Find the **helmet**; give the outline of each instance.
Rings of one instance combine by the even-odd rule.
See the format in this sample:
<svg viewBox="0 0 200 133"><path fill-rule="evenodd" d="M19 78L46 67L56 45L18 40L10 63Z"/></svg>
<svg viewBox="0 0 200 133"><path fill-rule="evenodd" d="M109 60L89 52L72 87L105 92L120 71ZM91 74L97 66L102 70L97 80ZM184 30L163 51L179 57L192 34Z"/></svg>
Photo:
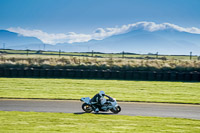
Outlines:
<svg viewBox="0 0 200 133"><path fill-rule="evenodd" d="M100 91L99 94L100 96L104 96L105 94L105 92L104 91Z"/></svg>

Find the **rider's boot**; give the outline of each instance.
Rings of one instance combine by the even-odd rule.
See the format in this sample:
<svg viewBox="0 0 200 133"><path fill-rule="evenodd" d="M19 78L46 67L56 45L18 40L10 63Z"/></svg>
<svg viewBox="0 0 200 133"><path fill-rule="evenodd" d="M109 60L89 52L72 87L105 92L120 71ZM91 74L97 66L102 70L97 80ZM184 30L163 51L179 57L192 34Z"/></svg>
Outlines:
<svg viewBox="0 0 200 133"><path fill-rule="evenodd" d="M94 112L97 113L99 112L99 109L97 107Z"/></svg>

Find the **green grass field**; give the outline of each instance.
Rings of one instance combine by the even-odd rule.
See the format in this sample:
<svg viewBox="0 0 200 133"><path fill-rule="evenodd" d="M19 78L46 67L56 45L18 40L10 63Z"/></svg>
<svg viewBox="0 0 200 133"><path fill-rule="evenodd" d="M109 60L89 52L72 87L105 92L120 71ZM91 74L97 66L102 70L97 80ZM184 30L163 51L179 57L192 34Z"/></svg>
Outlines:
<svg viewBox="0 0 200 133"><path fill-rule="evenodd" d="M144 132L148 133L159 132L177 132L181 133L185 132L190 133L196 133L200 132L200 120L196 120L176 118L169 118L151 117L131 116L109 115L82 114L77 114L55 113L48 113L26 112L12 112L0 111L0 132L5 133L19 133L46 132L76 132L80 133L87 132L107 132Z"/></svg>
<svg viewBox="0 0 200 133"><path fill-rule="evenodd" d="M100 80L78 79L50 79L28 78L0 78L0 97L5 98L36 98L59 99L79 99L82 97L92 97L101 90L103 90L109 95L121 101L133 101L154 102L180 103L191 103L200 104L200 82L172 82L150 81L135 81L113 80Z"/></svg>
<svg viewBox="0 0 200 133"><path fill-rule="evenodd" d="M143 58L149 56L147 57L151 57L156 58L156 55L140 54L127 54L125 53L123 57L122 53L103 53L99 54L95 53L94 52L93 57L97 57L110 58L110 57L117 58L126 57L131 58L131 57L135 58L137 57L141 57ZM170 60L190 60L189 53L188 54L189 55L160 55L157 57L165 57ZM92 53L80 53L76 52L78 53L72 52L60 52L60 54L67 56L67 55L82 56L92 56ZM7 52L8 54L11 53L11 54L16 53L16 55L14 56L19 55L24 53L28 53L27 52L26 50L6 50L0 49L0 52ZM59 54L59 51L55 52L57 51L44 51L41 53L45 54ZM37 54L37 51L30 51L32 50L28 51L29 55L30 53L33 54ZM197 60L198 56L194 55L192 58L192 60ZM42 56L46 56L48 55L43 55L41 54L40 56L42 59ZM53 55L51 56L58 57L58 55L57 55Z"/></svg>

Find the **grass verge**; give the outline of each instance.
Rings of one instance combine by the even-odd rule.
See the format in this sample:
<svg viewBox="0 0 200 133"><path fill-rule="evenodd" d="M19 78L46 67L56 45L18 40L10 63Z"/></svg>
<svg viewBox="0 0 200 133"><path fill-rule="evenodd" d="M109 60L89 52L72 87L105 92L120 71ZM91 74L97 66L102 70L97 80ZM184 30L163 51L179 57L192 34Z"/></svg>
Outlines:
<svg viewBox="0 0 200 133"><path fill-rule="evenodd" d="M182 72L196 72L194 71L200 72L200 61L196 58L200 58L196 56L192 58L194 60L190 60L189 56L161 56L157 58L156 55L127 55L125 56L129 58L122 58L121 59L122 55L114 54L100 54L93 57L83 56L85 55L89 55L86 53L67 53L71 55L71 56L64 56L60 57L59 55L42 55L38 54L32 55L27 56L26 54L22 55L23 54L4 54L0 55L0 68L26 68L49 69L72 69L107 70L117 70L122 71L120 70L133 71L156 71L163 72L163 71L167 72L171 71ZM84 54L81 56L72 56L74 55L81 55L79 54ZM106 57L104 58L98 58L100 57ZM21 52L23 51L19 51L17 52ZM31 52L35 52L37 51L33 51ZM17 51L12 51L15 52Z"/></svg>
<svg viewBox="0 0 200 133"><path fill-rule="evenodd" d="M130 116L108 115L83 114L77 114L55 113L49 113L27 112L12 112L0 111L0 132L6 133L9 132L16 132L14 133L23 132L80 132L136 132L149 132L147 133L156 132L179 132L184 133L182 132L195 133L200 132L200 120L185 119L177 118L170 118L152 117Z"/></svg>
<svg viewBox="0 0 200 133"><path fill-rule="evenodd" d="M112 80L99 80L77 79L50 79L28 78L0 78L0 98L36 98L59 99L79 99L82 97L91 97L95 95L98 91L103 90L109 95L116 98L117 100L124 101L133 101L154 102L180 103L185 103L200 104L200 82L171 82L149 81L134 81Z"/></svg>

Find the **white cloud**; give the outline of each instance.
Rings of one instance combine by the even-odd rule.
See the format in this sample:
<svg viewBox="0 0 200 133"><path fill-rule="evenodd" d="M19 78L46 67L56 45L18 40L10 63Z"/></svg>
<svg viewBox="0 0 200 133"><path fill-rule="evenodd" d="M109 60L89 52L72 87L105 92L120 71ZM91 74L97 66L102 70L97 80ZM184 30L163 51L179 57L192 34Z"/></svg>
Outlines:
<svg viewBox="0 0 200 133"><path fill-rule="evenodd" d="M92 39L91 36L92 35L84 34L77 34L73 32L71 32L65 35L68 37L66 37L67 41L65 41L69 43L80 42L86 42Z"/></svg>
<svg viewBox="0 0 200 133"><path fill-rule="evenodd" d="M17 28L12 28L6 29L12 32L15 32L20 34L21 35L29 37L35 37L41 40L43 43L52 44L60 43L65 42L65 41L67 37L65 34L49 34L40 30L33 30L23 29L19 27Z"/></svg>
<svg viewBox="0 0 200 133"><path fill-rule="evenodd" d="M44 43L50 44L63 43L69 43L82 42L86 42L93 39L96 40L101 40L107 37L120 34L126 33L130 31L135 31L133 30L141 29L152 32L160 30L172 29L175 30L182 32L186 32L196 34L200 34L200 29L195 27L187 28L181 27L177 25L168 23L157 24L153 22L147 22L143 21L145 22L139 22L131 24L120 26L122 27L108 28L104 28L106 29L100 28L96 29L92 34L79 34L72 32L67 33L69 34L62 34L64 33L58 34L51 34L44 32L40 30L31 30L20 28L21 27L15 28L10 28L6 30L10 30L9 31L18 33L21 35L31 37L35 37L39 39Z"/></svg>

